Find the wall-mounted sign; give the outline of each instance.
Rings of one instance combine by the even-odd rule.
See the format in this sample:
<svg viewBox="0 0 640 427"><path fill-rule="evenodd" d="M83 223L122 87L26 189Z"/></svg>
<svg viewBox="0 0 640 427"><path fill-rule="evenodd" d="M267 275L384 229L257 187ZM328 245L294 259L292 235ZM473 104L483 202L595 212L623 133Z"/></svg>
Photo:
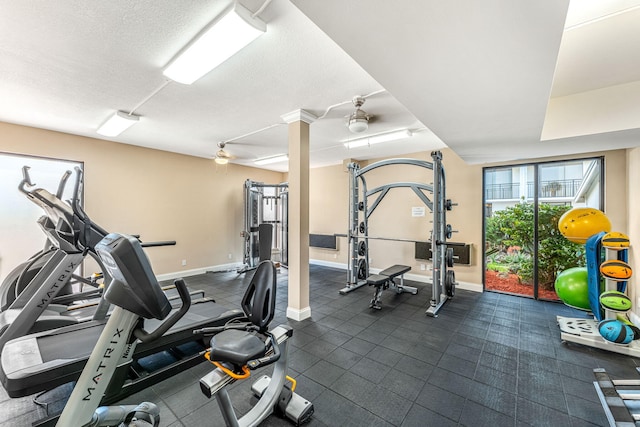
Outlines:
<svg viewBox="0 0 640 427"><path fill-rule="evenodd" d="M412 217L424 217L425 215L425 207L412 207Z"/></svg>

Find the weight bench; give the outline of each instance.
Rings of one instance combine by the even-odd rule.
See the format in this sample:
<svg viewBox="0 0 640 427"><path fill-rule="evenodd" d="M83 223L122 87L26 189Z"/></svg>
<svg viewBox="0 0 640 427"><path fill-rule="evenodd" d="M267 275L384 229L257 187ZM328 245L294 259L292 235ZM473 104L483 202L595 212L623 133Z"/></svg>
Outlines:
<svg viewBox="0 0 640 427"><path fill-rule="evenodd" d="M632 379L612 380L604 368L597 368L593 370L596 380L594 384L598 396L601 403L610 426L614 427L619 426L636 426L639 419L640 421L640 380L636 379ZM640 369L636 369L640 374Z"/></svg>
<svg viewBox="0 0 640 427"><path fill-rule="evenodd" d="M369 286L375 286L374 296L370 303L369 307L377 310L381 309L380 300L383 290L390 288L394 289L397 294L408 292L414 295L417 294L417 288L409 286L405 286L403 282L403 277L405 273L411 270L411 266L399 265L395 265L384 270L377 274L367 277L366 281ZM399 276L400 284L396 283L395 278Z"/></svg>

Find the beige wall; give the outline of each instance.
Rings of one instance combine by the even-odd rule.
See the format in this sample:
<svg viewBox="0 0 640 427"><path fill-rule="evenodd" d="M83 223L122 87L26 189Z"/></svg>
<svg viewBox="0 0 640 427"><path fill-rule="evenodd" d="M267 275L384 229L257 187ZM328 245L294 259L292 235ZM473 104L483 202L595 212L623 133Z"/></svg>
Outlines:
<svg viewBox="0 0 640 427"><path fill-rule="evenodd" d="M0 151L5 152L81 161L85 164L85 208L91 219L108 230L141 235L143 241L176 240L177 246L148 249L156 274L162 274L204 268L242 261L243 245L240 233L243 227L243 184L246 179L275 183L284 180L281 173L235 165L219 166L210 160L83 137L4 123L0 123ZM181 266L181 260L187 260L187 266Z"/></svg>
<svg viewBox="0 0 640 427"><path fill-rule="evenodd" d="M451 241L471 244L471 266L455 265L456 281L482 285L483 272L482 253L482 166L497 166L501 164L479 165L468 165L451 150L443 149L443 163L446 174L446 196L459 205L447 213L447 220L457 232L453 234ZM321 234L346 233L348 213L348 174L341 165L311 170L311 184L310 232ZM369 235L386 237L427 240L431 229L429 213L425 218L411 218L411 207L423 204L409 189L393 189L370 218ZM627 230L627 156L624 150L588 154L580 157L605 156L605 211L610 219L614 230ZM414 245L408 242L370 241L371 268L383 269L398 262L412 267L411 275L431 276L430 271L420 271L422 261L414 259ZM378 169L367 174L368 189L386 183L405 181L432 183L432 175L414 169L410 166L391 166L386 169ZM339 238L339 251L332 251L312 248L310 254L312 259L343 264L347 263L348 247L346 238ZM430 153L415 153L407 157L431 161ZM536 159L536 161L569 160L570 156ZM523 161L508 164L527 163Z"/></svg>
<svg viewBox="0 0 640 427"><path fill-rule="evenodd" d="M310 194L309 225L311 234L346 234L348 223L348 213L349 175L345 167L341 165L319 168L310 169ZM310 259L347 264L348 258L347 238L339 237L337 241L339 251L310 248Z"/></svg>
<svg viewBox="0 0 640 427"><path fill-rule="evenodd" d="M220 167L209 160L10 124L0 123L0 151L80 161L85 162L86 182L86 209L92 219L108 230L140 234L145 240L177 240L177 246L147 250L158 274L196 269L242 261L242 248L243 182L248 178L273 184L286 180L285 174L235 165ZM459 204L446 217L457 232L450 240L472 244L472 266L455 266L457 281L482 284L481 244L482 240L482 165L466 165L452 150L444 149L443 158L447 181L447 197ZM605 156L606 189L605 210L615 230L628 231L633 242L640 240L639 224L626 218L638 218L640 211L640 199L632 190L640 180L640 149L626 151L622 150L591 154ZM348 213L348 174L342 165L314 169L310 170L310 232L321 234L346 233ZM426 218L411 218L411 206L421 206L421 202L409 189L393 189L371 217L370 235L416 239L427 239L431 229L428 213ZM371 241L372 267L383 269L396 262L411 265L413 274L428 276L429 272L420 270L420 262L413 258L413 243ZM393 166L388 171L376 170L367 175L369 188L385 183L400 181L432 182L432 177L419 169L411 170ZM310 248L310 258L343 265L347 263L347 238L338 238L339 251ZM632 266L640 272L640 261L632 249ZM416 153L410 157L431 161L429 153ZM187 266L180 265L183 259L187 259ZM562 160L570 157L561 157L547 160Z"/></svg>

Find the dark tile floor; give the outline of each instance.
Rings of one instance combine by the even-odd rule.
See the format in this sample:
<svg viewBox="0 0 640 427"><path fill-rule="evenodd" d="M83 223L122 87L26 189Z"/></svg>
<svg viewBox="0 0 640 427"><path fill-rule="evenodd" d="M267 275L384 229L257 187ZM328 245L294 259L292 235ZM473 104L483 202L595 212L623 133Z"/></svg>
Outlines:
<svg viewBox="0 0 640 427"><path fill-rule="evenodd" d="M574 344L561 343L555 315L580 316L580 312L561 305L494 293L477 293L460 290L441 310L438 319L425 316L431 292L430 286L420 283L410 283L419 289L418 295L383 293L383 310L373 311L367 307L373 290L362 288L343 296L338 293L346 279L345 271L311 265L310 293L312 318L299 323L286 319L287 282L286 269L279 274L277 314L273 324L289 323L295 330L290 349L290 372L298 381L297 392L313 402L316 410L310 426L604 426L606 420L593 386L593 368L603 367L615 378L636 378L637 359ZM198 380L212 368L203 364L126 399L125 403L136 403L145 400L156 402L161 409L161 426L224 426L216 401L207 399L199 390ZM238 307L250 274L210 273L187 279L189 287L201 289L225 306ZM33 405L30 398L10 399L0 389L0 417L7 426L27 425L44 414L44 410ZM233 384L230 392L238 414L250 409L250 381ZM271 426L290 425L287 421L271 416L263 425ZM59 400L51 405L51 411L62 405Z"/></svg>

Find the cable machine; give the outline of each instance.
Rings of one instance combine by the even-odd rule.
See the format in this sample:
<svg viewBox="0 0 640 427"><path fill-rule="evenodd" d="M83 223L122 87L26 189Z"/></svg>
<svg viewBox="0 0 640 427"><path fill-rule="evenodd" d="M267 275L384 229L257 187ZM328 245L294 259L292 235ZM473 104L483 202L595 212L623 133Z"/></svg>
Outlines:
<svg viewBox="0 0 640 427"><path fill-rule="evenodd" d="M432 272L432 297L426 314L434 317L446 301L454 296L456 283L454 270L448 269L454 265L453 248L447 248L447 239L451 237L453 231L451 225L446 223L446 211L452 209L453 204L450 199L446 199L445 182L445 173L442 164L442 153L434 150L431 154L433 163L415 159L389 159L374 163L361 169L357 163L349 164L350 181L349 204L349 228L347 236L349 248L347 285L339 293L346 294L366 284L369 273L369 239L376 239L368 235L368 220L388 192L393 188L411 188L433 214L433 228L431 232ZM375 169L390 165L410 165L425 168L433 171L433 185L413 182L397 182L383 185L369 190L366 183L365 174ZM425 194L432 193L432 200Z"/></svg>
<svg viewBox="0 0 640 427"><path fill-rule="evenodd" d="M256 268L261 261L269 259L274 255L274 261L279 262L284 266L288 266L288 183L272 184L265 184L247 179L244 184L244 228L241 234L244 240L244 267L238 272L242 273Z"/></svg>

